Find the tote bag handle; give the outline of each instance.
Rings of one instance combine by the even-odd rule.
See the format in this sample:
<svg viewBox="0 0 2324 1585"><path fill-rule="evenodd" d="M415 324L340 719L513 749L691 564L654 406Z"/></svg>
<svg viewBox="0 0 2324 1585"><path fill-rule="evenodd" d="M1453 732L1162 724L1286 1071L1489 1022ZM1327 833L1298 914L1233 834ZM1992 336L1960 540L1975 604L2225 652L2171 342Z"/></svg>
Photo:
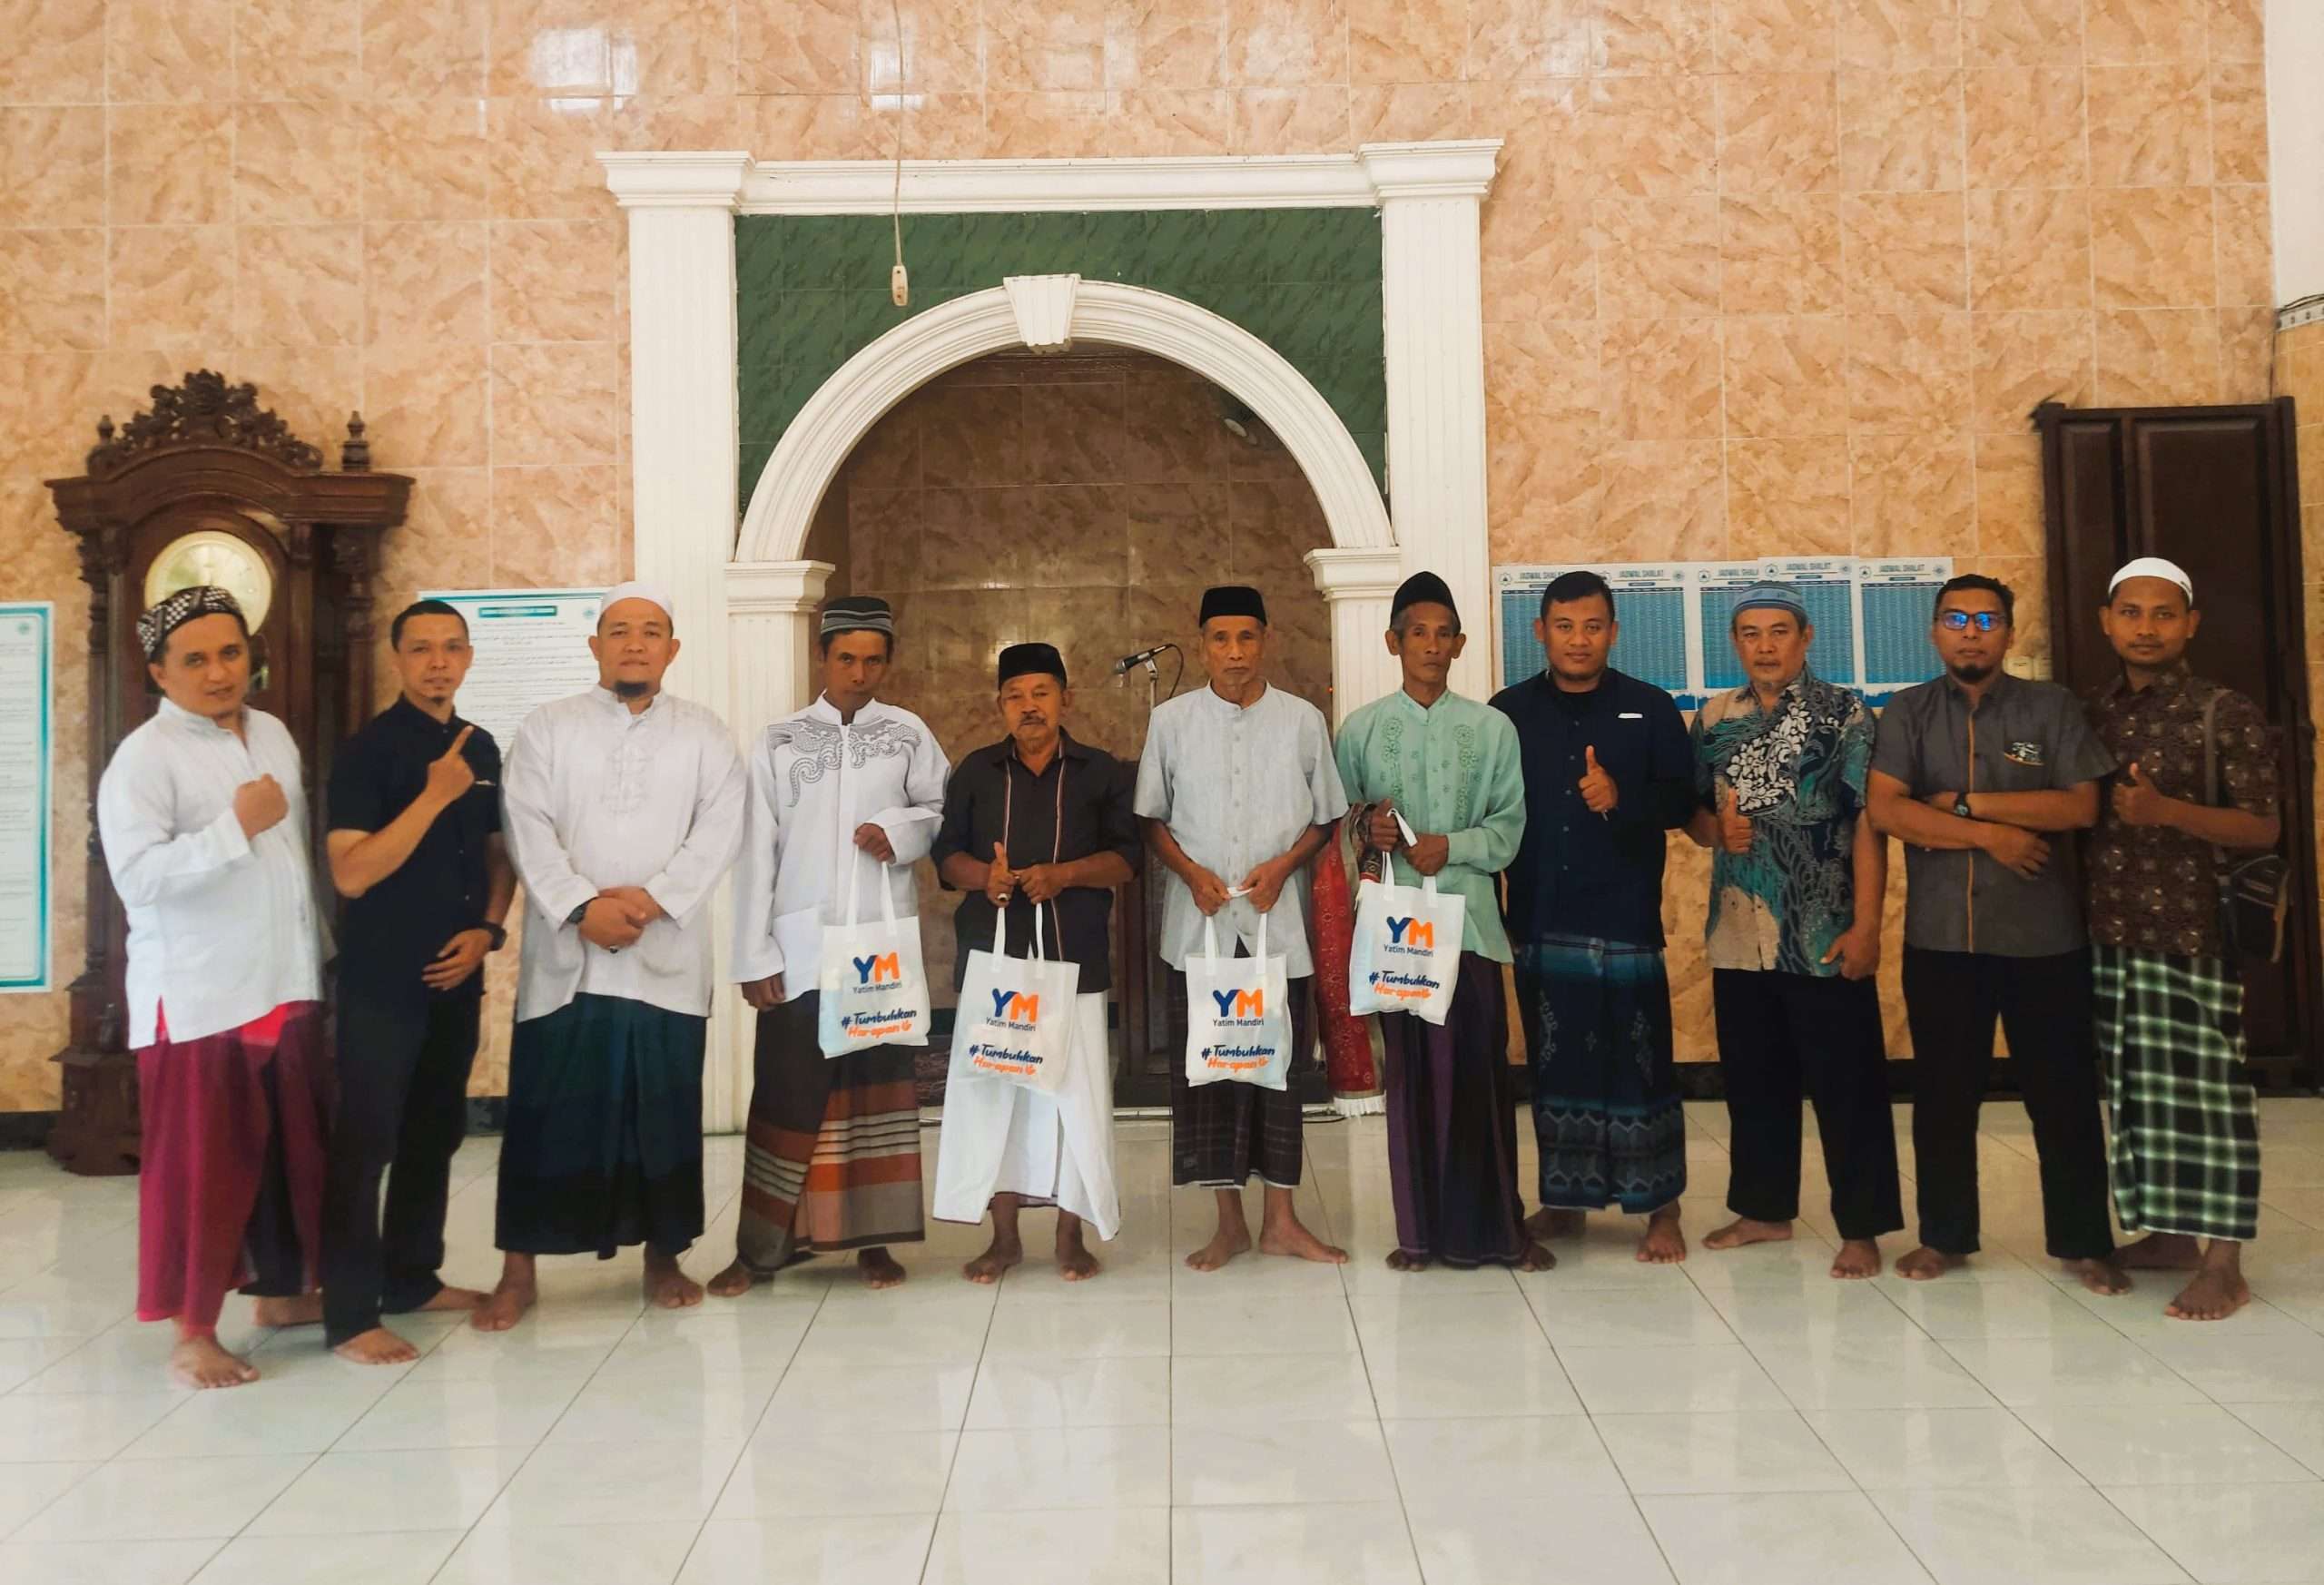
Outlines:
<svg viewBox="0 0 2324 1585"><path fill-rule="evenodd" d="M859 848L854 850L858 859L857 873L852 874L846 923L852 929L860 922L861 882L860 869L862 863L869 863L875 867L881 904L886 924L894 925L897 921L891 891L887 881L885 872L888 866L874 858L868 852Z"/></svg>

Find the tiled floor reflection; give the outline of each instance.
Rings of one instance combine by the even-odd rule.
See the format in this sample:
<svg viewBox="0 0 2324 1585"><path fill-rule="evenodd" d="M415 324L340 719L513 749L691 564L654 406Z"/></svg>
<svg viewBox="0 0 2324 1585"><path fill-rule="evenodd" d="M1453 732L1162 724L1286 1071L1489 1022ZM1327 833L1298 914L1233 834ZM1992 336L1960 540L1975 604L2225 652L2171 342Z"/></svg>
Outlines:
<svg viewBox="0 0 2324 1585"><path fill-rule="evenodd" d="M2324 1585L2324 1101L2266 1103L2269 1206L2249 1263L2262 1301L2214 1328L2165 1322L2160 1275L2122 1302L2088 1298L2042 1257L2035 1168L2022 1108L1990 1106L1982 1149L1989 1252L1938 1285L1829 1281L1830 1226L1813 1213L1794 1242L1649 1269L1629 1258L1635 1227L1606 1216L1547 1274L1389 1274L1380 1263L1392 1232L1381 1120L1313 1125L1304 1214L1356 1253L1345 1271L1247 1257L1205 1277L1177 1263L1208 1231L1208 1196L1169 1189L1164 1125L1121 1125L1127 1228L1098 1282L1068 1286L1038 1257L990 1290L957 1279L978 1231L938 1226L901 1291L872 1295L833 1262L684 1314L642 1314L632 1261L547 1263L545 1306L515 1334L491 1339L433 1317L413 1328L428 1352L414 1366L370 1371L333 1360L312 1331L252 1336L264 1383L212 1395L171 1392L160 1373L167 1334L132 1321L134 1183L68 1178L30 1152L0 1156L0 1582L665 1585L746 1580L908 1585L912 1581L1649 1585L2250 1581ZM453 1276L488 1282L495 1142L464 1149L452 1218ZM1688 1231L1699 1236L1718 1213L1726 1172L1723 1110L1694 1107ZM707 1275L730 1246L740 1142L710 1142L714 1230L689 1265Z"/></svg>

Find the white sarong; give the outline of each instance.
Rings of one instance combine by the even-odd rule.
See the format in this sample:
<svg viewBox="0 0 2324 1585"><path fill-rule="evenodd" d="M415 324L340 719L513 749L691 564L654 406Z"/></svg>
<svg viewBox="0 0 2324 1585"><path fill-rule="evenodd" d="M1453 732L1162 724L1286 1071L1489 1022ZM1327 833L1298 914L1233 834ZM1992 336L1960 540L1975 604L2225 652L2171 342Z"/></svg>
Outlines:
<svg viewBox="0 0 2324 1585"><path fill-rule="evenodd" d="M942 1221L981 1223L994 1194L1009 1193L1055 1205L1086 1221L1101 1239L1111 1240L1119 1232L1119 1197L1115 1166L1111 1062L1107 1041L1107 996L1087 992L1075 998L1075 1043L1065 1088L1054 1097L996 1079L955 1078L949 1081L943 1111L932 1215Z"/></svg>

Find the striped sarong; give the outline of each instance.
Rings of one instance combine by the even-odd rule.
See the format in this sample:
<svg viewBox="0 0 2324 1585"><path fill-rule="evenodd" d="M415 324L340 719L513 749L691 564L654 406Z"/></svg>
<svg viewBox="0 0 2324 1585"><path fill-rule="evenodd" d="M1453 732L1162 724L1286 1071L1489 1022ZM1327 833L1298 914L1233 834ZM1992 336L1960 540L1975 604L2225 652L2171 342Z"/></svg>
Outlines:
<svg viewBox="0 0 2324 1585"><path fill-rule="evenodd" d="M2099 944L2093 949L2096 1026L2101 1057L2107 1069L2112 1122L2111 1174L2117 1215L2125 1230L2248 1242L2257 1233L2260 1153L2255 1092L2247 1070L2242 1029L2242 989L2234 969L2221 959L2155 953Z"/></svg>
<svg viewBox="0 0 2324 1585"><path fill-rule="evenodd" d="M1673 1039L1668 980L1660 949L1586 938L1551 936L1515 947L1518 1000L1531 1068L1539 1159L1541 1205L1548 1208L1590 1210L1614 1206L1630 1214L1649 1214L1682 1196L1687 1181L1683 1108L1673 1068Z"/></svg>
<svg viewBox="0 0 2324 1585"><path fill-rule="evenodd" d="M811 991L759 1014L754 1048L754 1081L746 1128L744 1174L737 1232L737 1258L762 1276L808 1255L921 1241L924 1236L919 1116L914 1080L916 1051L889 1045L827 1058L818 1042L818 996Z"/></svg>

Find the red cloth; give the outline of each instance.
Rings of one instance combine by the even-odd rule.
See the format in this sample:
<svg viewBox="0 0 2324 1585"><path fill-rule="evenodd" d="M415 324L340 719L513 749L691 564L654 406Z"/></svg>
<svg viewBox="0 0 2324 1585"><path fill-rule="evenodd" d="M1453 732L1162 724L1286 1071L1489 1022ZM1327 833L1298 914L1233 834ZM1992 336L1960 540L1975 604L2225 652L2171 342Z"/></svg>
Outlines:
<svg viewBox="0 0 2324 1585"><path fill-rule="evenodd" d="M142 1132L138 1319L177 1318L189 1332L213 1331L228 1290L258 1277L297 1292L312 1288L320 1236L329 1116L329 1078L322 1051L323 1009L320 1001L285 1004L235 1029L185 1042L170 1040L165 1015L158 1019L155 1043L138 1051ZM252 1221L271 1171L276 1173L280 1213Z"/></svg>
<svg viewBox="0 0 2324 1585"><path fill-rule="evenodd" d="M1312 887L1315 950L1315 991L1319 1027L1324 1048L1327 1076L1336 1101L1374 1098L1384 1094L1380 1066L1368 1021L1350 1012L1349 963L1353 941L1354 907L1349 874L1350 847L1344 822L1334 842L1315 861Z"/></svg>

